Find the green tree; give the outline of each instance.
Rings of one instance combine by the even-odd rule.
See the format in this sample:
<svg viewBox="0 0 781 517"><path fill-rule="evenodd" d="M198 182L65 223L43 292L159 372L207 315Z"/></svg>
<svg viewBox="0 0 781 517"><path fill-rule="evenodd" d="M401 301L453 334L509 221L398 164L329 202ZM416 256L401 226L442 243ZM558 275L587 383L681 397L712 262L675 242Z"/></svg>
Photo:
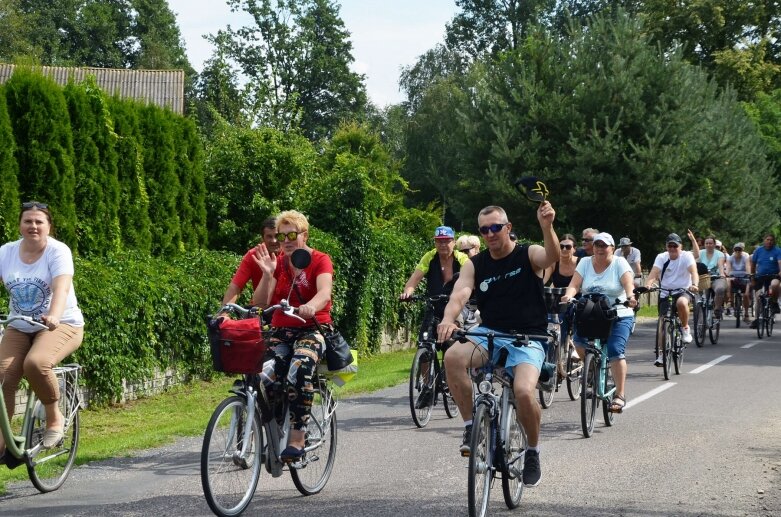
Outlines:
<svg viewBox="0 0 781 517"><path fill-rule="evenodd" d="M103 255L119 248L121 238L119 224L119 183L117 177L116 137L105 97L92 78L79 85L71 83L63 90L68 106L74 149L74 164L78 179L76 186L75 196L79 249L83 255Z"/></svg>
<svg viewBox="0 0 781 517"><path fill-rule="evenodd" d="M113 118L117 144L116 148L118 157L117 170L122 206L119 215L122 243L127 247L148 255L151 251L151 224L149 216L149 196L147 192L144 168L144 153L139 115L142 109L141 105L131 101L123 100L115 96L110 101L110 110Z"/></svg>
<svg viewBox="0 0 781 517"><path fill-rule="evenodd" d="M769 94L763 93L759 93L754 101L750 103L744 103L744 108L752 121L768 149L768 157L774 167L776 177L781 181L781 90L775 90Z"/></svg>
<svg viewBox="0 0 781 517"><path fill-rule="evenodd" d="M19 185L17 177L18 169L15 157L15 150L16 146L6 105L4 89L0 86L0 185L3 185L0 189L0 242L7 242L13 240L18 236L18 217L20 204L19 193Z"/></svg>
<svg viewBox="0 0 781 517"><path fill-rule="evenodd" d="M20 196L25 200L34 199L48 203L52 208L57 238L68 244L73 251L77 251L76 217L74 201L75 179L73 142L68 111L62 88L49 79L26 69L17 68L14 74L6 84L6 101L16 144L16 160L19 167Z"/></svg>
<svg viewBox="0 0 781 517"><path fill-rule="evenodd" d="M260 223L266 218L286 209L299 208L298 192L306 187L315 173L317 160L316 150L306 138L294 132L287 133L271 128L253 128L233 127L223 122L216 127L213 138L207 142L206 157L204 168L207 197L207 219L210 248L243 252L249 247L257 244L260 233Z"/></svg>
<svg viewBox="0 0 781 517"><path fill-rule="evenodd" d="M243 110L243 94L238 84L237 73L224 54L224 44L218 44L211 58L207 60L199 77L197 88L197 109L196 114L202 133L209 137L219 118L233 125L242 126L249 126L247 118ZM219 37L224 38L225 34L221 33Z"/></svg>
<svg viewBox="0 0 781 517"><path fill-rule="evenodd" d="M172 122L177 130L175 141L177 174L180 186L179 199L177 204L181 222L182 241L186 249L193 250L205 247L207 239L206 226L206 211L205 204L206 192L203 171L203 156L202 145L194 121L189 118L182 119L172 114L167 112L174 119Z"/></svg>
<svg viewBox="0 0 781 517"><path fill-rule="evenodd" d="M663 237L672 230L717 228L722 239L737 239L757 234L778 221L777 183L765 157L766 150L731 91L723 92L700 70L686 63L680 53L668 53L653 47L638 21L625 17L599 17L585 29L576 28L566 41L545 31L530 36L517 52L508 54L478 86L463 144L474 152L466 167L473 172L461 177L466 208L476 192L491 192L495 202L509 207L516 229L536 239L533 207L512 191L512 180L522 175L540 176L549 184L560 227L578 228L593 226L616 233L645 236L640 248L649 253L660 247ZM461 215L474 217L481 201ZM745 210L745 200L751 200L752 210Z"/></svg>
<svg viewBox="0 0 781 517"><path fill-rule="evenodd" d="M177 204L180 198L180 183L177 175L174 138L175 128L170 116L160 108L153 106L147 106L141 109L140 124L144 147L143 166L149 201L149 216L152 241L151 250L154 255L171 255L182 251L181 218Z"/></svg>
<svg viewBox="0 0 781 517"><path fill-rule="evenodd" d="M366 100L366 95L362 76L351 71L349 67L353 60L349 33L339 15L339 6L331 0L227 0L234 10L243 10L253 16L256 25L222 31L209 38L227 56L235 60L248 80L247 109L256 123L282 129L299 128L312 140L330 135L342 120L363 116Z"/></svg>

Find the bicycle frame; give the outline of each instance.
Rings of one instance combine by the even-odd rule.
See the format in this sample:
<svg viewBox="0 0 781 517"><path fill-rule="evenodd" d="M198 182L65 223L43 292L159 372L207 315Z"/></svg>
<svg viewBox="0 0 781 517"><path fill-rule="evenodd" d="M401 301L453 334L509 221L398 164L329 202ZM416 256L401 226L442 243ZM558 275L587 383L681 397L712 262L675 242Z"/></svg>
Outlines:
<svg viewBox="0 0 781 517"><path fill-rule="evenodd" d="M597 397L606 402L612 402L612 397L616 390L615 385L613 388L606 392L607 372L608 368L607 347L606 343L602 343L598 338L591 344L585 348L585 353L594 355L598 358L600 367L599 370L597 387Z"/></svg>

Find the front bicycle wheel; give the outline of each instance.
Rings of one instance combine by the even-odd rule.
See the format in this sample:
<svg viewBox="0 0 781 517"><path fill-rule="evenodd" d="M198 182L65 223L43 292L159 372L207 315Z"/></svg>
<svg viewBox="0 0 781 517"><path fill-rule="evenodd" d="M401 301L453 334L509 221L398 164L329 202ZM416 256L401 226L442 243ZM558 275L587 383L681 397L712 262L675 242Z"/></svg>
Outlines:
<svg viewBox="0 0 781 517"><path fill-rule="evenodd" d="M555 365L553 374L554 378L545 383L545 387L541 386L538 390L539 394L539 399L541 406L545 409L549 408L552 404L557 383L558 369L558 351L559 347L557 343L555 343L550 346L546 356L545 361ZM550 389L546 388L550 385Z"/></svg>
<svg viewBox="0 0 781 517"><path fill-rule="evenodd" d="M441 387L443 403L446 414L449 418L453 418L459 414L459 409L449 389L447 382L446 372L443 366L440 371L441 379Z"/></svg>
<svg viewBox="0 0 781 517"><path fill-rule="evenodd" d="M566 373L567 388L570 399L574 401L580 397L581 383L582 362L576 353L574 344L570 342L567 348Z"/></svg>
<svg viewBox="0 0 781 517"><path fill-rule="evenodd" d="M431 352L427 349L423 348L419 348L416 353L413 360L410 372L409 385L409 403L413 421L417 427L422 428L426 426L430 419L435 396L434 389L435 376L433 358Z"/></svg>
<svg viewBox="0 0 781 517"><path fill-rule="evenodd" d="M522 480L522 473L525 456L524 452L526 448L526 435L517 420L516 407L511 402L504 433L504 458L505 466L502 476L502 487L505 503L509 509L514 509L520 504L524 487Z"/></svg>
<svg viewBox="0 0 781 517"><path fill-rule="evenodd" d="M765 301L760 298L760 305L758 313L756 316L756 330L758 338L762 340L764 327Z"/></svg>
<svg viewBox="0 0 781 517"><path fill-rule="evenodd" d="M257 412L252 420L247 444L244 440L245 425L249 415L246 399L238 396L231 396L220 403L214 411L205 431L201 454L201 478L204 495L209 506L217 516L235 516L241 514L250 503L256 489L262 464L261 453L263 446L262 432Z"/></svg>
<svg viewBox="0 0 781 517"><path fill-rule="evenodd" d="M769 308L769 315L767 321L766 319L765 331L766 335L771 338L772 334L774 325L774 313Z"/></svg>
<svg viewBox="0 0 781 517"><path fill-rule="evenodd" d="M29 451L40 445L41 449L36 455L27 458L27 468L29 477L34 486L42 493L50 492L59 489L65 481L73 465L78 448L80 429L79 410L73 411L71 423L65 428L63 440L53 448L43 449L42 444L46 426L45 412L41 402L37 401L34 407L31 424L26 435L26 446ZM66 404L70 404L71 395L66 394L61 397L60 409L64 416L68 414L64 408Z"/></svg>
<svg viewBox="0 0 781 517"><path fill-rule="evenodd" d="M665 380L669 380L671 377L673 348L675 340L676 330L675 325L671 325L666 320L663 325L665 331L664 334L663 365L663 371Z"/></svg>
<svg viewBox="0 0 781 517"><path fill-rule="evenodd" d="M672 354L674 365L675 372L678 376L681 371L684 357L685 345L680 335L673 335L673 349Z"/></svg>
<svg viewBox="0 0 781 517"><path fill-rule="evenodd" d="M742 294L736 294L733 298L733 307L735 311L736 325L735 323L736 328L740 328L742 313Z"/></svg>
<svg viewBox="0 0 781 517"><path fill-rule="evenodd" d="M595 415L597 405L598 377L598 367L595 354L587 351L584 361L583 372L581 404L581 419L583 435L587 438L593 434Z"/></svg>
<svg viewBox="0 0 781 517"><path fill-rule="evenodd" d="M336 401L329 390L321 384L316 390L312 404L311 411L306 433L305 454L302 460L291 465L290 472L296 488L304 495L313 495L318 493L325 487L331 474L336 457L337 443L337 434Z"/></svg>
<svg viewBox="0 0 781 517"><path fill-rule="evenodd" d="M716 345L718 342L720 331L720 326L721 320L714 320L712 324L709 329L709 338L712 345Z"/></svg>
<svg viewBox="0 0 781 517"><path fill-rule="evenodd" d="M706 320L707 314L706 316L705 302L702 300L695 302L693 312L694 340L698 348L704 345L706 325L707 326Z"/></svg>
<svg viewBox="0 0 781 517"><path fill-rule="evenodd" d="M471 448L468 466L468 504L470 517L483 517L487 514L493 470L492 423L488 408L485 404L480 404L476 408L473 418L472 433L470 443Z"/></svg>

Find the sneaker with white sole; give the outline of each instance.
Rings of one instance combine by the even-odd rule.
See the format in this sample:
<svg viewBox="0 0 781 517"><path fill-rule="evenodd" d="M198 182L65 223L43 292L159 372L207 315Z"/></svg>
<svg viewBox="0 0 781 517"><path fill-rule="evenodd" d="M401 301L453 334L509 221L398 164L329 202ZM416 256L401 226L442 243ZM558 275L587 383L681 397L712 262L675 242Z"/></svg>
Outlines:
<svg viewBox="0 0 781 517"><path fill-rule="evenodd" d="M693 340L690 330L687 326L682 329L682 339L684 343L691 343Z"/></svg>
<svg viewBox="0 0 781 517"><path fill-rule="evenodd" d="M462 444L459 449L462 457L469 457L471 453L471 440L472 424L465 426L462 439Z"/></svg>
<svg viewBox="0 0 781 517"><path fill-rule="evenodd" d="M539 452L535 450L527 450L525 456L523 472L522 476L523 480L523 485L526 487L536 487L541 482L541 470L540 465Z"/></svg>
<svg viewBox="0 0 781 517"><path fill-rule="evenodd" d="M655 360L654 363L654 365L658 367L662 367L663 365L663 359L661 355L658 355Z"/></svg>

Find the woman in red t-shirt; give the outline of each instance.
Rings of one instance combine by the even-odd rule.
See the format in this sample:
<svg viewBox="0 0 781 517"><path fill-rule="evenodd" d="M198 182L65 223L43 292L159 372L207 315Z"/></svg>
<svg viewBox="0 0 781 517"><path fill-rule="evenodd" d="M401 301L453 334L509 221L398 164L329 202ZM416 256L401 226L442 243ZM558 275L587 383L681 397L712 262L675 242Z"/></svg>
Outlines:
<svg viewBox="0 0 781 517"><path fill-rule="evenodd" d="M332 320L330 315L333 271L332 261L328 255L307 246L309 223L305 216L299 212L291 210L280 213L276 219L277 239L281 245L281 253L276 256L270 253L263 243L259 244L255 254L257 263L263 271L263 276L253 295L253 303L263 308L279 303L283 299L287 299L291 305L298 308L298 314L305 322L277 311L273 314L268 345L274 352L274 367L269 376L268 383L287 377L292 428L288 446L281 454L282 461L294 461L304 456L305 432L314 395L312 379L324 351L324 338L313 320L317 320L321 327L330 329ZM304 269L294 268L289 259L296 249L303 249L311 254L311 263Z"/></svg>

